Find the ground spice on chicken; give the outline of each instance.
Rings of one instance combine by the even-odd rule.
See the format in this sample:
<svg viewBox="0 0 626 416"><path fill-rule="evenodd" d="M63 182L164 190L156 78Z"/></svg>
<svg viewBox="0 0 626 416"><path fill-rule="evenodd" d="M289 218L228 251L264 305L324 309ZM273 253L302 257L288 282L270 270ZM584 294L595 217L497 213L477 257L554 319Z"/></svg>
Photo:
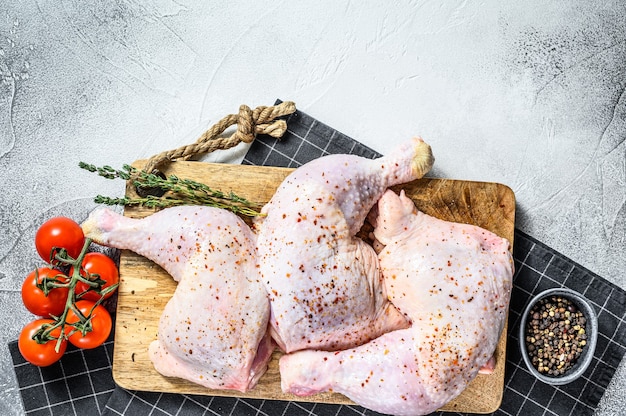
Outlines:
<svg viewBox="0 0 626 416"><path fill-rule="evenodd" d="M542 374L555 377L565 374L576 362L582 353L587 342L586 325L586 319L573 302L562 296L551 296L541 300L530 310L527 319L526 336L525 340L529 356L534 367Z"/></svg>

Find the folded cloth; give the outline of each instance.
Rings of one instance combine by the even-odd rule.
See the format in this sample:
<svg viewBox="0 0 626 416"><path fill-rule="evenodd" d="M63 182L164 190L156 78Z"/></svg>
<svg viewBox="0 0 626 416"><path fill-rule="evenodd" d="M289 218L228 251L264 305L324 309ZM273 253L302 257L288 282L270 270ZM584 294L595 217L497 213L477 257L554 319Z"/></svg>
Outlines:
<svg viewBox="0 0 626 416"><path fill-rule="evenodd" d="M28 415L92 415L102 413L112 393L117 387L113 380L111 368L112 363L114 334L112 333L105 343L96 349L82 350L69 345L66 352L60 361L48 367L40 368L32 365L23 359L17 347L17 340L8 344L25 412Z"/></svg>
<svg viewBox="0 0 626 416"><path fill-rule="evenodd" d="M626 292L519 230L515 230L514 250L516 271L510 308L508 344L504 394L501 408L493 415L535 415L539 414L560 415L589 415L593 413L626 351ZM99 349L83 351L71 348L59 363L47 368L40 369L25 363L18 351L16 341L9 344L22 399L27 415L52 414L85 415L99 414L112 415L167 415L182 414L251 415L352 415L373 413L357 406L333 405L323 404L129 391L114 385L111 374L111 364L113 343L111 339ZM583 377L565 386L550 386L537 381L525 368L519 349L518 331L520 315L529 299L535 294L552 287L568 287L581 293L590 300L598 313L599 327L598 343L593 361ZM375 151L342 134L302 112L298 111L287 118L288 131L280 141L270 137L259 136L253 143L244 160L244 164L273 166L296 167L323 155L335 153L350 153L372 158L379 156ZM441 416L460 413L435 412Z"/></svg>

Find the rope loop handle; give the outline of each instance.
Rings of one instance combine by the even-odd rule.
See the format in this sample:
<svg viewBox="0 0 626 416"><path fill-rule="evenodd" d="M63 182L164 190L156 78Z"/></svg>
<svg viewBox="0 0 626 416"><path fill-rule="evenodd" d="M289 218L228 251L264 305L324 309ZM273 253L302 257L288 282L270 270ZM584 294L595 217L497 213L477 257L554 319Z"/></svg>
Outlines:
<svg viewBox="0 0 626 416"><path fill-rule="evenodd" d="M246 105L241 105L238 114L227 115L199 137L195 143L187 145L152 156L147 162L143 170L151 174L162 164L180 160L187 160L196 155L232 148L242 142L250 143L255 139L257 134L265 134L275 138L281 138L287 129L286 120L276 120L276 118L296 112L295 102L286 101L277 105L271 106L260 106L252 110ZM220 137L226 129L234 125L237 124L237 130L229 137Z"/></svg>

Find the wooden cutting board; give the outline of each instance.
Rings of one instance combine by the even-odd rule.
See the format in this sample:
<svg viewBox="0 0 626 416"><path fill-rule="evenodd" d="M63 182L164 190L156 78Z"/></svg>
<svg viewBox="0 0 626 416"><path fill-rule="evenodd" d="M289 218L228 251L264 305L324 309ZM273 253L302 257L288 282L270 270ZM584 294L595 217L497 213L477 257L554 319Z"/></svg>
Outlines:
<svg viewBox="0 0 626 416"><path fill-rule="evenodd" d="M281 392L278 365L279 352L275 352L267 372L253 391L243 394L239 392L211 390L181 379L164 377L155 371L148 357L148 346L157 336L157 326L162 311L177 285L166 272L154 263L129 251L122 251L120 261L120 281L118 297L113 364L113 376L117 384L124 388L134 390L301 401L354 404L344 396L336 393L327 393L306 397L298 397ZM508 239L512 246L514 231L515 199L512 190L502 184L440 179L421 179L395 188L404 190L421 211L442 219L478 225ZM195 162L174 162L163 171L167 175L174 174L181 178L192 179L224 192L232 191L248 200L262 204L268 201L284 178L293 169L239 165L214 164ZM506 327L496 349L496 369L492 375L479 375L460 396L441 409L447 411L482 413L493 413L500 405L503 393L506 344ZM134 207L125 209L125 216L138 218L150 215L154 210ZM126 196L136 196L134 189L129 185ZM144 161L138 161L133 165L142 168Z"/></svg>

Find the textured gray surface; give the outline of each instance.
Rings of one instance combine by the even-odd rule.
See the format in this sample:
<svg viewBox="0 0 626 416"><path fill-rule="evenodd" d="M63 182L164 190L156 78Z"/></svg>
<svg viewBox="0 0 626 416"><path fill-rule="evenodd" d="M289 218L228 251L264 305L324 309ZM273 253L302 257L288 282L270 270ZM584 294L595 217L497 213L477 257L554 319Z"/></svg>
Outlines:
<svg viewBox="0 0 626 416"><path fill-rule="evenodd" d="M519 208L516 226L621 287L626 288L626 36L626 6L622 1L604 2L573 1L479 2L414 2L393 4L319 2L315 5L276 3L234 4L224 1L199 4L161 0L139 3L122 0L94 5L73 1L50 2L25 0L5 4L0 11L0 182L3 186L0 201L0 326L0 415L21 414L21 406L5 345L31 317L20 305L19 289L23 278L38 262L32 242L36 227L51 215L66 215L81 221L94 206L90 199L96 194L122 195L123 184L97 178L76 168L78 161L118 166L193 141L197 132L244 103L254 106L272 104L275 98L294 100L301 109L380 152L411 135L419 134L432 144L437 159L434 176L503 182L515 191ZM626 414L626 367L623 363L599 408L598 415ZM213 156L218 160L237 161L242 152Z"/></svg>

